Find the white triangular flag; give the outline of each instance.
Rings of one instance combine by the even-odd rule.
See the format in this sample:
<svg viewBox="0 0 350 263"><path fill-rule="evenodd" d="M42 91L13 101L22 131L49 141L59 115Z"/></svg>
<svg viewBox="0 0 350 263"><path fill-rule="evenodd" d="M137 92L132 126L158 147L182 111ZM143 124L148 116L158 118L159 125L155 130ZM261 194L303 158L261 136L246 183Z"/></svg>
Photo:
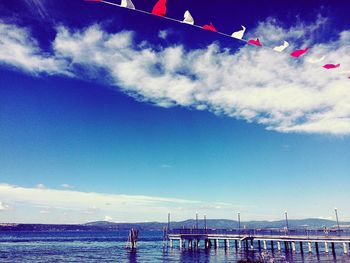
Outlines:
<svg viewBox="0 0 350 263"><path fill-rule="evenodd" d="M284 41L283 45L279 46L277 46L274 48L272 49L278 52L281 52L285 50L289 45L290 44L286 41Z"/></svg>
<svg viewBox="0 0 350 263"><path fill-rule="evenodd" d="M121 2L121 6L126 8L135 9L135 7L132 1L130 0L122 0Z"/></svg>
<svg viewBox="0 0 350 263"><path fill-rule="evenodd" d="M246 30L247 29L243 26L241 26L242 28L242 30L235 32L231 35L232 37L238 39L242 39Z"/></svg>
<svg viewBox="0 0 350 263"><path fill-rule="evenodd" d="M318 63L324 60L325 58L325 56L322 56L322 57L318 59L314 58L309 58L308 57L307 62L315 64L316 63Z"/></svg>
<svg viewBox="0 0 350 263"><path fill-rule="evenodd" d="M181 22L186 23L192 25L194 25L194 20L192 16L188 10L184 13L184 20Z"/></svg>

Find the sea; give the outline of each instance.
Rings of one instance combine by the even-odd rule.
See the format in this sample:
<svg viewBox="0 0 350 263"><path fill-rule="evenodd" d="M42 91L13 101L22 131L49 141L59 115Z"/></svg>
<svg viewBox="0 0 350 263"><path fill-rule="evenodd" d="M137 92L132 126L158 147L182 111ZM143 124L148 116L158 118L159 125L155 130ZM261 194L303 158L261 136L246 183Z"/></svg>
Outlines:
<svg viewBox="0 0 350 263"><path fill-rule="evenodd" d="M0 263L20 263L33 262L37 263L62 262L85 262L83 263L95 262L102 263L107 262L154 263L177 262L186 263L201 262L205 263L214 262L237 262L241 260L245 262L280 262L350 262L350 256L344 255L340 247L337 249L335 257L331 252L327 255L320 249L320 255L312 254L304 252L303 256L300 252L285 254L284 252L266 253L256 250L248 252L236 250L234 246L226 250L223 245L216 249L212 248L208 249L201 248L197 249L180 249L176 243L172 248L163 247L163 243L162 232L154 231L140 231L139 238L136 249L127 248L127 243L128 231L115 231L85 232L77 231L75 232L0 232Z"/></svg>

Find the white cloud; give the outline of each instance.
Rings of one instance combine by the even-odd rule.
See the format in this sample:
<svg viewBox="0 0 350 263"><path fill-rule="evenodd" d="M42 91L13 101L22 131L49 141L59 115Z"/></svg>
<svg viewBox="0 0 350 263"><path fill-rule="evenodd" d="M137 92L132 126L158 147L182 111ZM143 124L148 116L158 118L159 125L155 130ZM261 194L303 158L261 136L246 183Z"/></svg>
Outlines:
<svg viewBox="0 0 350 263"><path fill-rule="evenodd" d="M166 30L160 30L158 33L158 37L165 40L166 39L168 35L168 31Z"/></svg>
<svg viewBox="0 0 350 263"><path fill-rule="evenodd" d="M51 17L46 6L48 2L49 1L41 0L25 0L25 2L29 9L36 18L38 17L45 21L47 23L51 18Z"/></svg>
<svg viewBox="0 0 350 263"><path fill-rule="evenodd" d="M168 164L167 164L163 164L159 166L162 168L170 168L173 166Z"/></svg>
<svg viewBox="0 0 350 263"><path fill-rule="evenodd" d="M267 49L247 45L234 52L222 48L217 44L212 44L206 48L187 51L183 46L171 46L164 48L156 48L145 42L139 44L134 42L133 33L124 31L114 34L107 33L100 27L95 25L83 30L71 31L64 27L58 27L51 55L43 55L38 46L25 30L12 25L2 25L0 36L13 34L11 32L25 32L25 38L18 35L11 37L16 40L6 44L7 52L13 54L13 42L20 53L13 58L0 50L0 62L13 65L35 73L45 72L52 74L74 72L79 77L87 77L100 79L101 69L103 73L103 79L108 85L117 86L125 92L139 100L150 102L162 107L181 106L204 110L264 125L267 129L283 132L293 132L339 134L350 134L350 100L349 79L338 70L325 70L319 65L310 64L300 60L292 58L288 55L292 49L313 44L312 33L323 28L327 20L321 17L312 25L299 24L289 28L279 27L273 19L261 23L255 30L251 30L251 35L261 36L264 44L278 45L286 38L291 44L285 54L280 54ZM343 69L350 70L350 31L340 32L338 39L331 42L314 44L307 57L316 57L326 56L325 63L341 63ZM27 62L29 57L33 57L35 62ZM81 70L82 66L86 75L82 76ZM311 37L305 39L304 34Z"/></svg>
<svg viewBox="0 0 350 263"><path fill-rule="evenodd" d="M90 214L95 214L99 212L100 210L98 207L94 206L90 207L85 211L85 213Z"/></svg>
<svg viewBox="0 0 350 263"><path fill-rule="evenodd" d="M55 74L69 74L66 70L67 66L66 61L58 60L53 56L43 51L39 46L38 42L33 38L32 38L28 29L15 26L17 25L2 23L0 19L0 64L5 64L36 74L40 73Z"/></svg>
<svg viewBox="0 0 350 263"><path fill-rule="evenodd" d="M104 221L109 221L109 222L113 220L114 219L110 216L106 215L104 218Z"/></svg>
<svg viewBox="0 0 350 263"><path fill-rule="evenodd" d="M45 189L46 188L44 184L40 183L38 184L37 184L36 188L41 189Z"/></svg>
<svg viewBox="0 0 350 263"><path fill-rule="evenodd" d="M0 213L2 211L6 211L11 210L11 207L7 204L0 201Z"/></svg>
<svg viewBox="0 0 350 263"><path fill-rule="evenodd" d="M172 211L179 218L188 218L192 215L193 211L203 211L210 212L220 205L222 215L231 213L234 208L234 205L227 203L204 202L193 200L136 195L109 194L92 192L82 192L70 190L65 190L28 188L4 184L0 184L0 199L17 205L16 213L9 217L8 221L23 222L24 219L28 222L46 222L79 223L87 221L95 221L103 215L107 215L116 220L132 222L146 220L151 221L160 220L166 217L168 211ZM0 210L4 210L10 207L4 203L0 203ZM66 213L69 212L69 217Z"/></svg>
<svg viewBox="0 0 350 263"><path fill-rule="evenodd" d="M65 184L61 184L61 187L66 188L73 188L75 187L69 184L63 183Z"/></svg>

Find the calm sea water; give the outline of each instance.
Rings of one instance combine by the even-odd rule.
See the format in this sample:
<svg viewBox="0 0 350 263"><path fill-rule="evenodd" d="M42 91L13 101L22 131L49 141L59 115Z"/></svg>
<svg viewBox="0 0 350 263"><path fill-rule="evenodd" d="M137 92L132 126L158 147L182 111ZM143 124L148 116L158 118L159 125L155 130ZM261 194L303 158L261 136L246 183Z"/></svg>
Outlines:
<svg viewBox="0 0 350 263"><path fill-rule="evenodd" d="M143 262L149 262L153 263L162 262L225 262L236 262L240 259L260 259L261 255L258 250L248 254L237 252L234 247L225 250L223 247L217 249L213 249L206 250L202 248L198 250L179 249L176 245L171 249L162 248L162 232L141 232L137 249L133 250L126 248L127 231L121 231L119 232L0 232L0 263L15 262L21 263L32 262L87 262L128 262L132 263ZM273 255L268 256L275 258L275 262L350 262L350 257L341 253L343 252L339 248L335 259L332 254L328 255L321 252L319 257L314 254L305 253L303 257L299 253L288 255L277 252Z"/></svg>

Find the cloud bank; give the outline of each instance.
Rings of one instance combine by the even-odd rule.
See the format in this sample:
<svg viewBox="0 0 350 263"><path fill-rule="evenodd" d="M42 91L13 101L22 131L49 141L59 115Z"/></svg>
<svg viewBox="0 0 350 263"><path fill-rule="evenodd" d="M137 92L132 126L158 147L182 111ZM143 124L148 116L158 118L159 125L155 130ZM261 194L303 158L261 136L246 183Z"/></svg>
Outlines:
<svg viewBox="0 0 350 263"><path fill-rule="evenodd" d="M231 214L233 209L237 209L234 205L227 203L204 202L200 201L139 195L108 194L104 193L75 191L71 190L61 190L46 188L34 188L22 187L0 183L0 211L6 211L7 213L2 214L1 221L4 222L31 223L39 222L72 223L80 223L88 221L105 220L126 221L130 222L143 221L159 221L163 217L165 222L168 211L174 213L176 217L181 219L193 217L194 210L203 213L210 213L223 216Z"/></svg>
<svg viewBox="0 0 350 263"><path fill-rule="evenodd" d="M282 132L294 132L345 135L350 134L350 81L345 74L348 69L350 74L350 30L341 32L336 39L330 42L314 44L307 58L319 58L326 55L326 63L341 63L341 69L327 71L320 66L312 64L287 56L293 49L312 44L312 32L327 23L324 19L319 18L314 24L308 25L299 24L289 28L283 28L270 19L262 23L254 30L250 32L252 36L260 36L263 43L270 45L280 45L285 39L292 43L285 54L278 54L268 49L246 46L234 51L221 48L217 42L202 49L187 50L185 46L179 45L164 47L157 47L148 42L136 43L133 32L127 31L110 34L97 24L84 29L71 30L63 26L59 27L50 52L44 52L40 47L40 43L32 38L28 29L5 23L0 23L0 64L18 68L32 74L66 75L71 77L96 79L109 85L114 86L138 100L152 103L161 107L169 107L178 106L201 110L207 110L219 115L223 115L263 125L267 129Z"/></svg>

